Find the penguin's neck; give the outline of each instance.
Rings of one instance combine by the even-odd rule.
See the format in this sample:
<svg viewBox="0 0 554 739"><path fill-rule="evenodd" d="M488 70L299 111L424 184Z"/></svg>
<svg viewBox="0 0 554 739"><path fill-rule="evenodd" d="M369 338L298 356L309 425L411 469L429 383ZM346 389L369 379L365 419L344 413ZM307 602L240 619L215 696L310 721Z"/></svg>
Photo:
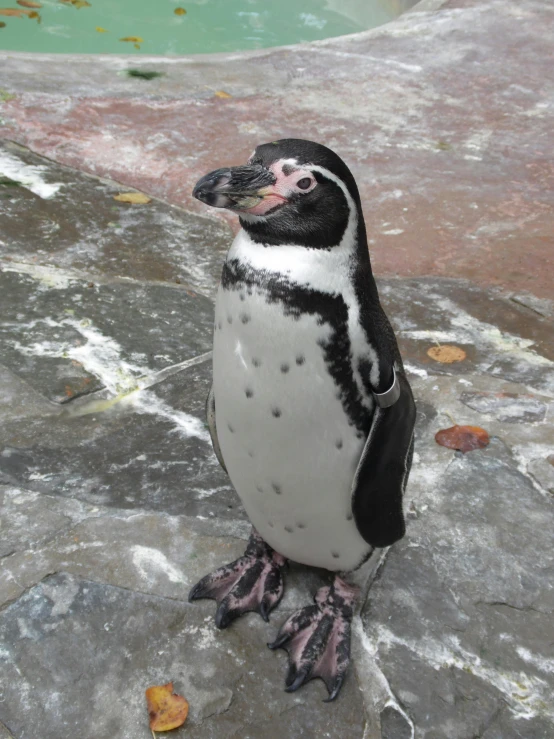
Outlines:
<svg viewBox="0 0 554 739"><path fill-rule="evenodd" d="M242 229L237 235L228 253L227 262L237 261L241 267L253 275L257 273L274 276L300 287L321 292L339 294L352 291L352 282L359 263L358 245L356 237L343 239L340 245L327 249L312 249L293 244L265 245L253 240L246 230ZM369 266L369 255L366 262Z"/></svg>

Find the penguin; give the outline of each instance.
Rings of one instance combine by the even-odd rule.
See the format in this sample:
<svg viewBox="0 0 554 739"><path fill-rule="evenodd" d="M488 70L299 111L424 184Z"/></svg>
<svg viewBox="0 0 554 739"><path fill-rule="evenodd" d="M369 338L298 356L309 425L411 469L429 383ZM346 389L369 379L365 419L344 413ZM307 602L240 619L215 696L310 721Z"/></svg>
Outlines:
<svg viewBox="0 0 554 739"><path fill-rule="evenodd" d="M215 453L240 498L253 527L243 556L203 577L190 591L189 601L210 597L217 602L215 624L221 629L246 612L257 611L265 621L284 595L283 569L289 560L332 572L330 584L318 590L313 602L287 618L269 647L287 649L289 666L284 688L291 693L315 677L326 683L329 702L338 696L349 664L351 622L360 593L355 574L376 548L388 547L404 535L403 495L412 463L415 404L391 326L381 306L371 266L359 192L350 170L338 155L322 144L300 139L283 139L258 146L245 165L217 169L198 180L192 195L206 205L237 212L241 227L226 256L215 303L212 386L207 399L207 419Z"/></svg>

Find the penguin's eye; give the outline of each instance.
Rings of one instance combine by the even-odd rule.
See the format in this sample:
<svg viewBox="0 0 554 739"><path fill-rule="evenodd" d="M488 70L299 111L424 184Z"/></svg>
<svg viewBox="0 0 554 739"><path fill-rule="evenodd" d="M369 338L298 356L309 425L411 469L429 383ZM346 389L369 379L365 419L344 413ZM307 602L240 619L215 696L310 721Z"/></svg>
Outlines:
<svg viewBox="0 0 554 739"><path fill-rule="evenodd" d="M302 177L296 184L297 187L302 190L307 190L312 184L312 179L309 177Z"/></svg>

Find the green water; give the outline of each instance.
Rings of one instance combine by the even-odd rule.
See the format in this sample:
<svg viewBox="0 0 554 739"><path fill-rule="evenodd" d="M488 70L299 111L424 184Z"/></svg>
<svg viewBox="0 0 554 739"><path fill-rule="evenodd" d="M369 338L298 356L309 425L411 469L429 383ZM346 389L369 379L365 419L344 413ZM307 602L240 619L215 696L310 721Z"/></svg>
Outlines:
<svg viewBox="0 0 554 739"><path fill-rule="evenodd" d="M59 0L33 0L42 4L40 9L27 9L17 4L15 0L0 0L0 7L33 11L39 14L39 18L0 16L0 49L7 50L59 53L117 53L174 55L255 49L314 40L362 31L392 20L417 0L87 0L90 5L81 7ZM136 49L134 41L121 41L126 37L140 37ZM185 14L175 14L177 8L186 10Z"/></svg>

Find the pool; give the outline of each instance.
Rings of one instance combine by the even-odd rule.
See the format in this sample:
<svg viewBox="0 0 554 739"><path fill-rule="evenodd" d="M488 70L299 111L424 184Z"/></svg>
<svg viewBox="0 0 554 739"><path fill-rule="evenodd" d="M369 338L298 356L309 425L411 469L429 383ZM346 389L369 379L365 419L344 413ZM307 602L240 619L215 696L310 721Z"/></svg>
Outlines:
<svg viewBox="0 0 554 739"><path fill-rule="evenodd" d="M0 14L0 49L5 50L59 53L118 53L175 55L256 49L320 39L363 31L390 21L415 4L417 0L13 0L2 0Z"/></svg>

